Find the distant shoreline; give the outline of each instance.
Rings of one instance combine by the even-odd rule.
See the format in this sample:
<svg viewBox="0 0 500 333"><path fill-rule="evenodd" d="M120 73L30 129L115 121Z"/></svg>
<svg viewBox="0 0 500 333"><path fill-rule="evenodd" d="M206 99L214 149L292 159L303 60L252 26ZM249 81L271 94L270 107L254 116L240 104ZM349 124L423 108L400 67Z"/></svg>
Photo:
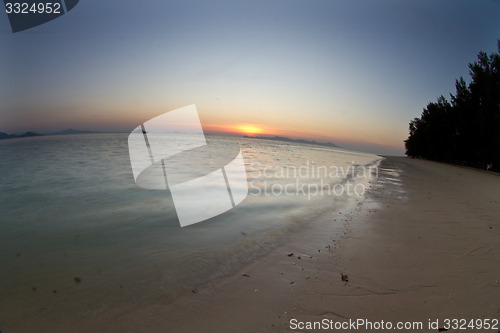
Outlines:
<svg viewBox="0 0 500 333"><path fill-rule="evenodd" d="M41 133L37 133L32 131L28 131L23 134L8 134L4 132L0 132L0 140L11 139L31 137L45 136L60 135L68 135L91 134L98 134L127 133L125 132L117 132L109 131L111 132L103 131L78 130L72 129L69 129L61 131L55 132Z"/></svg>
<svg viewBox="0 0 500 333"><path fill-rule="evenodd" d="M28 132L19 135L13 134L9 134L2 132L0 132L0 140L10 139L21 138L30 137L43 136L44 134L35 133L35 132L28 131Z"/></svg>
<svg viewBox="0 0 500 333"><path fill-rule="evenodd" d="M4 132L0 132L0 140L31 137L44 136L60 135L93 134L120 133L128 133L126 132L101 131L81 130L76 130L71 128L64 130L55 132L41 133L37 133L32 131L28 131L23 134L9 134ZM325 146L335 148L344 148L342 147L330 142L318 142L314 140L296 139L292 139L287 137L277 136L272 137L258 136L252 136L244 135L243 137L247 138L256 139L261 139L286 142L296 143L300 143L314 145ZM233 135L236 137L241 137L238 135Z"/></svg>
<svg viewBox="0 0 500 333"><path fill-rule="evenodd" d="M318 142L314 140L297 139L293 139L285 137L277 136L272 137L258 136L252 136L244 135L243 137L247 138L258 139L262 139L278 141L286 142L299 143L310 144L315 145L326 146L336 148L343 148L331 142L322 143L324 142Z"/></svg>

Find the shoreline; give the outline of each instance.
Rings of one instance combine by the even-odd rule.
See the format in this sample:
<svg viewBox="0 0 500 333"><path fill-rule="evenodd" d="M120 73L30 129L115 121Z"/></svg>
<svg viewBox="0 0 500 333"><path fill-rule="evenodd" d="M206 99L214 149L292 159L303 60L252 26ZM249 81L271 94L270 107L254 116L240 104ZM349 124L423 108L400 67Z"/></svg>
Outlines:
<svg viewBox="0 0 500 333"><path fill-rule="evenodd" d="M440 163L399 157L387 157L380 163L380 174L362 201L342 211L333 211L319 217L308 228L289 235L286 243L277 247L231 275L218 278L187 293L171 302L159 297L157 304L145 304L138 299L133 305L118 309L110 308L92 318L46 318L42 316L20 324L18 328L57 332L81 332L85 331L114 332L289 332L305 331L291 328L290 321L309 322L328 320L338 322L363 318L375 322L419 321L427 325L428 320L500 318L500 309L500 250L497 245L500 234L500 179L497 175ZM341 281L341 273L348 275L348 283ZM420 332L438 332L425 326Z"/></svg>
<svg viewBox="0 0 500 333"><path fill-rule="evenodd" d="M319 236L310 231L308 242L284 245L225 280L216 282L181 301L158 317L158 323L152 323L151 330L179 331L184 332L210 331L256 332L260 331L285 332L301 331L290 329L290 319L296 319L303 322L324 320L343 321L363 318L373 321L399 322L412 321L423 323L422 333L438 331L427 327L429 320L440 320L440 329L444 319L499 319L500 309L497 301L500 297L500 250L497 245L500 232L500 206L493 194L500 193L500 176L434 162L394 157L388 157L381 162L381 173L386 170L361 204L343 218L341 240L326 243L314 240ZM342 282L340 272L349 275L349 283Z"/></svg>

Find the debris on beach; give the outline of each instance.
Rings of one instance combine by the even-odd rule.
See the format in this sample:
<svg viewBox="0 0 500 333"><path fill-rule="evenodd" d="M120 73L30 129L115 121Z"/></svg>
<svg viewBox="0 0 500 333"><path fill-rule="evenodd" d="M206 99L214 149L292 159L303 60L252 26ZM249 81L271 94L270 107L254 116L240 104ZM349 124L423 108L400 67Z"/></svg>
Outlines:
<svg viewBox="0 0 500 333"><path fill-rule="evenodd" d="M298 259L301 259L301 256L298 256Z"/></svg>
<svg viewBox="0 0 500 333"><path fill-rule="evenodd" d="M79 283L83 280L79 277L74 277L74 281L77 283Z"/></svg>
<svg viewBox="0 0 500 333"><path fill-rule="evenodd" d="M295 254L294 253L290 253L286 256L291 257Z"/></svg>
<svg viewBox="0 0 500 333"><path fill-rule="evenodd" d="M193 291L192 292L196 294L198 292L196 288L191 290Z"/></svg>
<svg viewBox="0 0 500 333"><path fill-rule="evenodd" d="M242 274L243 277L251 277L247 274Z"/></svg>
<svg viewBox="0 0 500 333"><path fill-rule="evenodd" d="M247 236L247 233L243 231L241 231L241 233L243 236Z"/></svg>
<svg viewBox="0 0 500 333"><path fill-rule="evenodd" d="M349 281L348 276L348 275L341 273L341 280L346 283Z"/></svg>

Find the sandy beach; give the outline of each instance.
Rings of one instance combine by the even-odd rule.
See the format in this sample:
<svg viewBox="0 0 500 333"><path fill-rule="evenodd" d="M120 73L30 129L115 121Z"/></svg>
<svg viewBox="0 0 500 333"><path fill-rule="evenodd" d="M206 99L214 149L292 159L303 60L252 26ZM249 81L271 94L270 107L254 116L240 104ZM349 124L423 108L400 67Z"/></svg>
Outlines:
<svg viewBox="0 0 500 333"><path fill-rule="evenodd" d="M143 304L127 309L110 309L91 319L81 319L76 323L71 318L36 318L18 326L38 327L38 331L85 332L284 332L313 331L299 325L316 322L342 323L362 319L377 324L390 322L395 327L398 322L423 323L408 332L434 332L446 327L445 319L470 320L481 319L498 320L500 316L500 214L500 176L488 172L427 161L389 156L382 161L378 180L374 181L365 198L350 209L322 216L312 227L291 235L287 242L232 275L189 290L172 303ZM334 329L330 331L371 331L363 326L354 329ZM469 329L466 331L498 332L499 328L487 330ZM325 234L325 225L332 224L331 233ZM347 275L348 281L342 281L341 274ZM432 323L439 322L429 328L429 319ZM465 331L451 328L450 332Z"/></svg>
<svg viewBox="0 0 500 333"><path fill-rule="evenodd" d="M8 1L0 18L2 52L0 110L0 333L193 333L393 332L500 333L500 35L500 0L466 1L150 1Z"/></svg>
<svg viewBox="0 0 500 333"><path fill-rule="evenodd" d="M292 329L290 319L304 322L327 320L342 321L365 319L374 322L422 322L424 327L412 331L435 332L445 327L444 319L498 319L500 315L500 256L500 177L495 174L428 161L389 157L382 162L379 181L360 205L344 217L344 234L339 243L314 241L322 236L310 232L307 242L297 243L293 240L225 281L208 286L155 314L145 331L184 332L286 332L307 330ZM429 328L427 323L438 319L439 327ZM341 280L341 272L349 276L347 284ZM396 170L399 174L383 173L384 169Z"/></svg>

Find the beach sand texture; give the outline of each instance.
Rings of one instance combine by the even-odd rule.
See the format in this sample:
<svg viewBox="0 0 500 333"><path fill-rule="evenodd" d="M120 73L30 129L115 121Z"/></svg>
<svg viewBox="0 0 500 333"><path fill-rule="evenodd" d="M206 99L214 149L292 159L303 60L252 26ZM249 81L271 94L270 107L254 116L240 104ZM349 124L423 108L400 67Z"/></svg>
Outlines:
<svg viewBox="0 0 500 333"><path fill-rule="evenodd" d="M378 180L374 182L365 199L355 205L349 210L329 213L310 228L291 236L286 243L232 275L193 289L172 303L147 305L118 311L112 309L94 318L73 322L69 319L56 318L18 323L25 328L34 328L41 332L298 332L290 327L290 320L307 321L363 319L380 322L420 321L425 326L418 332L438 332L427 328L428 319L500 319L500 176L483 171L420 160L396 157L388 157L381 162ZM348 282L342 281L340 273L348 275ZM333 227L325 234L327 222Z"/></svg>
<svg viewBox="0 0 500 333"><path fill-rule="evenodd" d="M433 162L404 158L388 157L381 163L379 179L363 202L345 217L344 237L337 243L315 243L314 231L310 231L309 242L297 243L292 241L219 285L209 287L186 299L163 316L164 327L184 332L267 332L292 332L289 322L292 318L302 321L317 321L325 318L340 321L363 318L372 321L420 321L424 324L422 332L436 332L438 329L427 329L428 320L461 319L500 318L500 175ZM349 283L341 281L341 272L349 276Z"/></svg>

